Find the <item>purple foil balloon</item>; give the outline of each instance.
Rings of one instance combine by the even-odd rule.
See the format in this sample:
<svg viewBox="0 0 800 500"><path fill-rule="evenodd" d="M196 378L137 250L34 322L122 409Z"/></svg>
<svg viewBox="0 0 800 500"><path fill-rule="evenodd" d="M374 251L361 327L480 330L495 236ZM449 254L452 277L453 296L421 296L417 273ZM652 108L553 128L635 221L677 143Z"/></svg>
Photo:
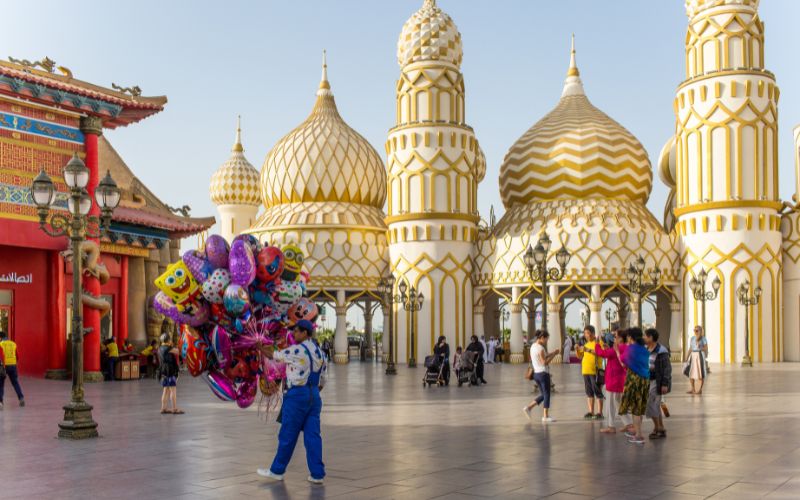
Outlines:
<svg viewBox="0 0 800 500"><path fill-rule="evenodd" d="M183 254L182 259L198 283L203 283L208 277L210 270L209 265L203 254L195 250L190 250Z"/></svg>
<svg viewBox="0 0 800 500"><path fill-rule="evenodd" d="M233 239L232 244L239 240L246 242L252 251L253 255L257 255L262 248L262 246L256 237L250 234L240 234Z"/></svg>
<svg viewBox="0 0 800 500"><path fill-rule="evenodd" d="M225 368L232 359L232 348L230 336L224 328L217 325L212 331L210 337L210 345L216 356L218 363L221 368Z"/></svg>
<svg viewBox="0 0 800 500"><path fill-rule="evenodd" d="M206 382L214 395L218 397L220 400L228 402L233 401L237 398L237 392L233 382L220 372L214 371L210 371L202 377Z"/></svg>
<svg viewBox="0 0 800 500"><path fill-rule="evenodd" d="M208 237L205 244L205 248L206 258L212 269L228 269L228 257L230 248L228 242L221 236L217 234Z"/></svg>
<svg viewBox="0 0 800 500"><path fill-rule="evenodd" d="M155 296L153 300L153 304L155 308L159 313L163 314L177 323L185 324L195 327L200 326L208 321L209 317L209 310L205 303L199 303L190 310L183 312L179 312L177 308L170 298L160 291Z"/></svg>
<svg viewBox="0 0 800 500"><path fill-rule="evenodd" d="M237 389L235 400L237 405L243 409L252 405L256 397L258 386L258 381L256 377L255 379L242 382Z"/></svg>
<svg viewBox="0 0 800 500"><path fill-rule="evenodd" d="M236 240L231 247L229 258L229 268L232 283L246 287L255 279L256 273L256 266L253 252L247 242L243 240Z"/></svg>

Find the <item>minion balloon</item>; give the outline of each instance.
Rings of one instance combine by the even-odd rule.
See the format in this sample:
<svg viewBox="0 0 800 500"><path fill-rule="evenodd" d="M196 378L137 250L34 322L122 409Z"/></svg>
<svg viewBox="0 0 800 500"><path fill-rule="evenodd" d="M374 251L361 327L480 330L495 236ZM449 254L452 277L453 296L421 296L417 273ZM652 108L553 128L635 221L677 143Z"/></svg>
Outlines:
<svg viewBox="0 0 800 500"><path fill-rule="evenodd" d="M283 247L282 251L284 255L284 268L280 278L285 281L297 281L301 272L304 259L304 255L301 249L295 245L290 244Z"/></svg>

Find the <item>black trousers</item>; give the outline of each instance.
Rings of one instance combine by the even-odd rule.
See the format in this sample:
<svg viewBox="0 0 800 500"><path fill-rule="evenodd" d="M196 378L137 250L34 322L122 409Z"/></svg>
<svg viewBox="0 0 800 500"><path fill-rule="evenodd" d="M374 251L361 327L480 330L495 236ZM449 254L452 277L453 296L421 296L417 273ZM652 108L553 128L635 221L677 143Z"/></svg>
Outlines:
<svg viewBox="0 0 800 500"><path fill-rule="evenodd" d="M478 357L478 359L476 369L476 373L477 377L480 381L484 380L484 365L482 357Z"/></svg>

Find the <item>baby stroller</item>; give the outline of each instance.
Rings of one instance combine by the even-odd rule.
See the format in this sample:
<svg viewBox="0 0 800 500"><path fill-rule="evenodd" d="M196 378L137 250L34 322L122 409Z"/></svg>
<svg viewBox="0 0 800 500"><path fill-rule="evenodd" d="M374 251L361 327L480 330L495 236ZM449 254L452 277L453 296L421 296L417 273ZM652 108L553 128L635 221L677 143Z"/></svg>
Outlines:
<svg viewBox="0 0 800 500"><path fill-rule="evenodd" d="M426 370L423 380L423 387L431 386L435 384L442 387L445 383L443 373L444 364L438 356L430 355L425 357L424 363Z"/></svg>
<svg viewBox="0 0 800 500"><path fill-rule="evenodd" d="M478 353L471 351L464 351L461 357L460 367L457 374L459 387L468 382L469 386L478 385L477 368L477 361Z"/></svg>

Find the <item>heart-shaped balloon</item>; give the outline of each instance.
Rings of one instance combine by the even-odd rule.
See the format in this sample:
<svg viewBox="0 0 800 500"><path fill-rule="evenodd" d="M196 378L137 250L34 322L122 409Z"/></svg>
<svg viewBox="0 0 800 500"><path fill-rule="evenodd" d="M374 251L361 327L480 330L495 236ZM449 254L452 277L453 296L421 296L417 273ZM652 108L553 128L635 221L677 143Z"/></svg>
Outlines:
<svg viewBox="0 0 800 500"><path fill-rule="evenodd" d="M225 288L231 283L231 279L230 272L226 269L221 268L219 269L215 269L203 283L202 288L203 297L210 302L214 304L219 304L223 303L223 296Z"/></svg>
<svg viewBox="0 0 800 500"><path fill-rule="evenodd" d="M243 409L252 405L256 396L258 387L258 383L256 379L242 382L238 387L236 391L236 404Z"/></svg>
<svg viewBox="0 0 800 500"><path fill-rule="evenodd" d="M256 276L256 268L254 255L247 241L243 240L235 240L231 247L229 258L229 269L232 283L245 287L252 283Z"/></svg>
<svg viewBox="0 0 800 500"><path fill-rule="evenodd" d="M196 250L191 250L184 253L182 260L198 283L202 283L206 280L211 269L204 255Z"/></svg>

